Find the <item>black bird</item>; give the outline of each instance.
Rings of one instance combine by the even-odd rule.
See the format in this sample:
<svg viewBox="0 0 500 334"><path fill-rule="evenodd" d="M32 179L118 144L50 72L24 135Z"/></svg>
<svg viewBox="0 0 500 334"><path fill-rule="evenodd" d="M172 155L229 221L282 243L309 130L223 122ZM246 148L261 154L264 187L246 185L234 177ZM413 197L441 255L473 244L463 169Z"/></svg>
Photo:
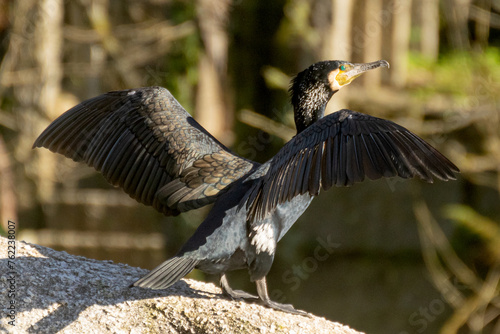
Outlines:
<svg viewBox="0 0 500 334"><path fill-rule="evenodd" d="M172 285L195 268L210 274L218 274L223 292L232 298L257 299L266 306L287 312L305 314L291 306L270 301L265 278L271 267L278 242L307 208L313 197L333 186L349 186L366 178L396 177L409 178L416 176L425 181L454 179L459 169L438 151L416 135L393 122L344 109L324 117L325 108L333 94L367 70L390 66L384 59L373 63L355 64L343 61L326 61L315 63L294 78L290 89L297 133L271 160L261 164L237 156L218 141L192 118L164 87L151 87L112 92L87 100L67 111L48 126L35 142L33 147L44 147L78 161L83 161L102 173L111 184L122 187L131 197L167 215L173 215L214 203L212 210L179 252L132 285L161 290ZM256 282L258 297L230 288L226 276L227 271L248 268L251 281Z"/></svg>

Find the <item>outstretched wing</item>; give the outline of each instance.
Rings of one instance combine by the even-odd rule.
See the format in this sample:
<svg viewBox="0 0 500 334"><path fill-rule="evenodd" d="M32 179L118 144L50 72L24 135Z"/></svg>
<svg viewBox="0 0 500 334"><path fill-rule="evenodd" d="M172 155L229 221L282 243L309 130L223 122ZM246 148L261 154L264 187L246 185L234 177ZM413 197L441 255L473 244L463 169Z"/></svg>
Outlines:
<svg viewBox="0 0 500 334"><path fill-rule="evenodd" d="M137 89L111 92L87 100L67 111L48 126L35 142L33 147L44 147L78 161L83 161L103 174L109 182L122 188L133 198L167 215L174 215L214 202L217 196L228 185L250 171L256 164L234 155L194 120L164 87L148 87Z"/></svg>
<svg viewBox="0 0 500 334"><path fill-rule="evenodd" d="M428 182L433 182L434 177L441 180L455 179L455 173L459 172L458 168L438 151L423 140L403 127L390 121L344 109L324 117L300 133L284 146L272 160L267 173L253 188L247 199L248 217L250 221L263 218L266 214L275 209L277 205L285 202L300 194L318 195L320 187L326 190L333 186L349 186L366 178L373 179L397 176L404 178L419 177Z"/></svg>

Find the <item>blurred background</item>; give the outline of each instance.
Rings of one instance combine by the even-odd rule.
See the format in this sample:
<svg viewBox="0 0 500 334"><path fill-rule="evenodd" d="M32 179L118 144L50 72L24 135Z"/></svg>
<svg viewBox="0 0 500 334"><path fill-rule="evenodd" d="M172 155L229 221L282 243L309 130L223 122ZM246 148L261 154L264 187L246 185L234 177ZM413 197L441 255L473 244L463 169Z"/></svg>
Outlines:
<svg viewBox="0 0 500 334"><path fill-rule="evenodd" d="M88 167L42 149L31 150L34 140L53 119L80 101L111 90L157 85L166 87L205 128L240 155L261 162L271 158L295 132L287 90L292 76L318 60L335 59L363 62L386 59L392 67L369 72L335 95L329 106L330 112L344 107L392 120L419 134L453 161L462 171L457 181L426 184L418 180L393 179L363 182L350 188L336 188L322 193L279 244L275 263L268 277L271 298L369 333L500 333L500 4L499 0L254 0L185 1L165 0L122 1L112 0L0 0L0 212L3 235L9 218L17 223L17 239L97 259L106 259L151 269L175 253L196 229L209 207L175 217L166 217L130 199L125 193L108 185L103 177ZM234 286L254 292L245 270L229 275ZM190 277L215 282L215 278L194 270Z"/></svg>

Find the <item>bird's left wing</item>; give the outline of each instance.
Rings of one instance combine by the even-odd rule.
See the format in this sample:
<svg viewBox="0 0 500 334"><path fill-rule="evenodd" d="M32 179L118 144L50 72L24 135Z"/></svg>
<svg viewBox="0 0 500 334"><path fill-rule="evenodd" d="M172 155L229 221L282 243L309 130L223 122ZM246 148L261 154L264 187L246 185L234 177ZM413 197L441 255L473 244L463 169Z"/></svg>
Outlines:
<svg viewBox="0 0 500 334"><path fill-rule="evenodd" d="M320 187L326 190L333 186L349 186L366 178L373 179L398 176L404 178L418 177L428 182L433 182L434 177L441 180L455 179L455 174L460 170L443 155L425 141L403 127L387 120L344 109L324 117L301 132L286 144L271 161L268 171L252 189L246 201L249 221L261 219L274 210L277 205L285 202L300 194L318 195Z"/></svg>
<svg viewBox="0 0 500 334"><path fill-rule="evenodd" d="M234 155L194 120L164 87L146 87L136 89L111 92L89 99L70 109L49 125L34 143L33 147L44 147L78 161L82 161L100 171L109 182L122 188L133 198L167 215L173 215L212 203L227 186L247 173L254 167L254 163Z"/></svg>

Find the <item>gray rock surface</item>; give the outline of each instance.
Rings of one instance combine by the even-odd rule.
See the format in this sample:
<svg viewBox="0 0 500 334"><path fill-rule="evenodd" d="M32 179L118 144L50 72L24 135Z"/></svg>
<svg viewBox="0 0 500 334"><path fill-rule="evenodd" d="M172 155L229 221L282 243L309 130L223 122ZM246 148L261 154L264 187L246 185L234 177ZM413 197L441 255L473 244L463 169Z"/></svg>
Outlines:
<svg viewBox="0 0 500 334"><path fill-rule="evenodd" d="M360 333L348 327L314 316L310 318L278 312L255 304L229 300L221 296L221 290L215 285L187 279L179 282L167 290L150 290L138 288L129 288L130 283L147 273L147 270L109 261L98 261L23 242L16 242L16 259L9 259L8 239L0 236L0 298L1 308L0 331L10 333L281 333Z"/></svg>

